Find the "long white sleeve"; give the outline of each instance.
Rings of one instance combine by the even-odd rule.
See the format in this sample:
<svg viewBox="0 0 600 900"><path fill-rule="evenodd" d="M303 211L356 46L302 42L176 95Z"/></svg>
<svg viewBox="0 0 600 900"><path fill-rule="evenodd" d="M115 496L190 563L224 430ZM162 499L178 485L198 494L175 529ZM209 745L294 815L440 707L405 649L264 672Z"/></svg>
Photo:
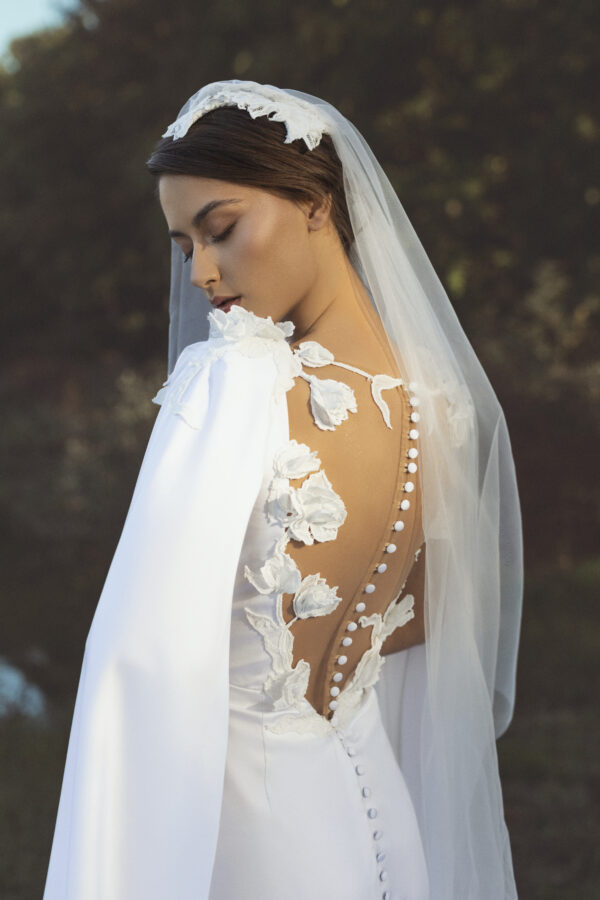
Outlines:
<svg viewBox="0 0 600 900"><path fill-rule="evenodd" d="M177 404L166 403L159 411L146 451L124 527L87 638L67 754L44 900L202 900L208 896L218 831L228 731L228 675L231 598L239 555L251 510L260 487L277 370L271 354L251 358L232 349L219 358L193 361L193 377L184 379L186 417L177 413Z"/></svg>

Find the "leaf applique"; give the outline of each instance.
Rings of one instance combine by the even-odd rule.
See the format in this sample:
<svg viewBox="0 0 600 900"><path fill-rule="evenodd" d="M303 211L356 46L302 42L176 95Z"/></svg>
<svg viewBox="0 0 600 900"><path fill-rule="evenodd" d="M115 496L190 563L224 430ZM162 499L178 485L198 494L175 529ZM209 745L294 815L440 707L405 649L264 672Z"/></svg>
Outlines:
<svg viewBox="0 0 600 900"><path fill-rule="evenodd" d="M381 412L387 427L391 429L390 414L388 404L382 399L382 391L388 389L399 386L403 383L402 379L393 378L385 374L377 374L371 378L371 389L373 398L376 404L379 408Z"/></svg>

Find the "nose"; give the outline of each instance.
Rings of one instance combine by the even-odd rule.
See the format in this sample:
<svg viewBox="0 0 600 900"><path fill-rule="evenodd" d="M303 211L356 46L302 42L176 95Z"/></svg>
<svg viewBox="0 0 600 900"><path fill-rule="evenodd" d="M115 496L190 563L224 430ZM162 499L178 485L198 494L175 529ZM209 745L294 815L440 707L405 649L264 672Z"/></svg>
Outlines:
<svg viewBox="0 0 600 900"><path fill-rule="evenodd" d="M220 274L216 259L207 247L204 251L196 244L193 252L190 280L193 285L205 291L211 285L215 285L220 279Z"/></svg>

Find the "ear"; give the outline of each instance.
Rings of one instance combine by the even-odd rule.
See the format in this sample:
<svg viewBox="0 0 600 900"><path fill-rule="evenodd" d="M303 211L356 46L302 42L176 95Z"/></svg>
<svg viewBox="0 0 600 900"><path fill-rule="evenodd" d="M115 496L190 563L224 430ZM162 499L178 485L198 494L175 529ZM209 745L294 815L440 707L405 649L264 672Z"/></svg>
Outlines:
<svg viewBox="0 0 600 900"><path fill-rule="evenodd" d="M326 226L330 221L332 201L332 195L328 194L322 199L311 201L306 201L303 205L307 221L309 231L316 231Z"/></svg>

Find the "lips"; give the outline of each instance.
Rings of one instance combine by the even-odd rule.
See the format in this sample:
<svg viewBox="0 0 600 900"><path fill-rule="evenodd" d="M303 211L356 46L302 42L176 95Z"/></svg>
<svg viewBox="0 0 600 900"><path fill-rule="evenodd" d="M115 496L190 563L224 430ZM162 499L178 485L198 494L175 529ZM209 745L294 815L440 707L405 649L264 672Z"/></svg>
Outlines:
<svg viewBox="0 0 600 900"><path fill-rule="evenodd" d="M210 299L211 304L215 307L219 307L225 303L234 300L240 299L241 295L233 296L233 295L228 297L219 295Z"/></svg>

